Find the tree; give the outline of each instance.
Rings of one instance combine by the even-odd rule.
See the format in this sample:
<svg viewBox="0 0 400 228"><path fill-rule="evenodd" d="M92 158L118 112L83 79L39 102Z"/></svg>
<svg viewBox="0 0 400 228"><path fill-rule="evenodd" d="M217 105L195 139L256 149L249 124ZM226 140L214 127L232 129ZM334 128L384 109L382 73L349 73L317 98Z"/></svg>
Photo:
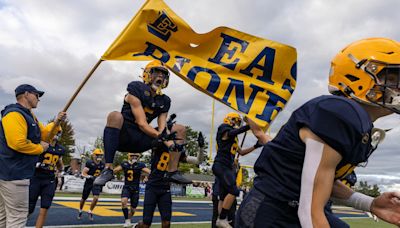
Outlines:
<svg viewBox="0 0 400 228"><path fill-rule="evenodd" d="M200 132L198 131L193 130L190 126L185 126L186 128L186 144L185 148L187 157L188 156L197 156L199 152L203 153L206 161L206 157L205 150L208 146L208 141L207 143L205 138L205 144L204 148L200 152L200 148L197 141ZM191 169L195 173L200 175L201 171L197 165L185 163L181 163L179 166L179 171L183 172L184 173L190 172Z"/></svg>
<svg viewBox="0 0 400 228"><path fill-rule="evenodd" d="M75 143L74 136L74 130L71 123L70 123L68 119L65 119L67 120L61 122L60 125L62 129L62 134L60 140L57 142L61 145L66 149L66 153L63 157L63 161L65 165L69 165L71 158L70 154L74 152ZM54 121L55 120L51 120L47 122L49 123Z"/></svg>
<svg viewBox="0 0 400 228"><path fill-rule="evenodd" d="M380 195L381 194L380 191L379 187L375 184L373 186L369 185L368 185L367 181L360 181L358 185L355 185L355 191L368 195L372 197L376 197Z"/></svg>
<svg viewBox="0 0 400 228"><path fill-rule="evenodd" d="M188 156L197 156L198 152L199 152L199 148L197 140L200 132L198 131L193 130L190 126L185 126L186 128L186 152ZM208 142L206 141L206 137L204 137L205 143L203 154L208 147Z"/></svg>

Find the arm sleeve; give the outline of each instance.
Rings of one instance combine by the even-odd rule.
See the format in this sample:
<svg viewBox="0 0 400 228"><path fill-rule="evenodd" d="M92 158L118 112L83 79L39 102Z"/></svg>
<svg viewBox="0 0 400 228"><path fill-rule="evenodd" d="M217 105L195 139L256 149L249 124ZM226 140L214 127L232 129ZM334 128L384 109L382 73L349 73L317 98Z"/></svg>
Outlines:
<svg viewBox="0 0 400 228"><path fill-rule="evenodd" d="M10 148L21 153L32 155L40 155L43 151L43 147L39 144L35 144L31 142L31 141L27 139L28 130L26 121L20 113L16 112L10 112L2 119L2 123L7 144Z"/></svg>
<svg viewBox="0 0 400 228"><path fill-rule="evenodd" d="M248 125L244 126L243 126L237 129L235 129L229 130L228 135L228 137L232 138L236 136L249 130L250 130L250 126Z"/></svg>

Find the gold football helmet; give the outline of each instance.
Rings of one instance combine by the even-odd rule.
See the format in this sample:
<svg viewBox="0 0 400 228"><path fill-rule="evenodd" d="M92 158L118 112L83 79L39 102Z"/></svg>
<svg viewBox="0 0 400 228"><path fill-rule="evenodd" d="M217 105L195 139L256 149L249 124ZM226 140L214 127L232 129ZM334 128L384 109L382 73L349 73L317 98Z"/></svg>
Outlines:
<svg viewBox="0 0 400 228"><path fill-rule="evenodd" d="M383 38L370 38L354 42L346 47L339 53L334 58L331 63L331 69L329 79L329 90L332 94L345 96L366 104L385 107L397 113L400 113L400 43L394 40Z"/></svg>
<svg viewBox="0 0 400 228"><path fill-rule="evenodd" d="M241 127L242 123L242 119L240 115L234 112L231 112L225 115L227 116L224 117L224 121L223 121L224 123L229 125L233 127Z"/></svg>
<svg viewBox="0 0 400 228"><path fill-rule="evenodd" d="M166 69L165 64L158 60L154 60L147 64L144 70L143 75L142 77L145 84L149 85L158 92L162 89L166 88L168 86L169 80L169 72L167 68ZM159 76L162 75L162 77Z"/></svg>

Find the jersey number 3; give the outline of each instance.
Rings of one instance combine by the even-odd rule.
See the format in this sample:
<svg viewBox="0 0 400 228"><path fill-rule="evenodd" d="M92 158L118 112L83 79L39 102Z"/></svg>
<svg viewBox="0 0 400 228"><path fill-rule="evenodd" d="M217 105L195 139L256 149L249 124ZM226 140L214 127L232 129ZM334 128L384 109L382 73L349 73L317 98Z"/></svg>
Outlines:
<svg viewBox="0 0 400 228"><path fill-rule="evenodd" d="M133 172L134 174L133 170L128 170L127 173L128 174L127 179L129 181L133 181L134 177L133 176Z"/></svg>

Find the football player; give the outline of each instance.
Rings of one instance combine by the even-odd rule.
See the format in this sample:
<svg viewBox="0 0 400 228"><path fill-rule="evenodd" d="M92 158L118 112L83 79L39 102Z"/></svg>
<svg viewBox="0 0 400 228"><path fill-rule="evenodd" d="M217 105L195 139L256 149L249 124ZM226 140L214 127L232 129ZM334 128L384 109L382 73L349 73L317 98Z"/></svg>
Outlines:
<svg viewBox="0 0 400 228"><path fill-rule="evenodd" d="M57 143L61 139L62 130L60 126L57 133L50 144L48 148L44 153L40 154L38 162L36 163L36 167L34 175L30 180L29 193L29 215L33 214L39 195L41 199L40 210L39 215L36 221L36 227L43 227L44 223L46 219L47 213L52 203L56 188L55 174L56 170L61 171L63 170L63 166L62 157L65 153L65 148ZM53 127L54 123L49 123L50 129L54 128Z"/></svg>
<svg viewBox="0 0 400 228"><path fill-rule="evenodd" d="M124 227L131 227L131 219L134 214L139 201L139 189L140 179L142 172L145 173L150 174L150 169L147 168L145 164L139 161L141 153L128 153L128 160L121 163L122 164L113 169L115 174L123 169L124 175L124 184L121 195L121 199L122 209L125 220ZM127 205L128 203L128 199L130 199L130 213Z"/></svg>
<svg viewBox="0 0 400 228"><path fill-rule="evenodd" d="M81 176L86 179L85 181L81 199L80 202L80 206L78 214L77 219L81 219L83 211L82 210L84 205L91 191L93 196L93 197L88 214L89 219L92 221L94 220L93 215L93 211L98 201L100 193L103 187L99 185L94 185L94 180L99 176L101 172L105 167L103 160L104 153L101 149L97 148L92 152L92 160L87 161L83 170Z"/></svg>
<svg viewBox="0 0 400 228"><path fill-rule="evenodd" d="M151 171L146 186L144 202L143 221L139 222L135 227L144 228L150 227L152 222L153 216L156 206L158 206L162 222L162 228L166 228L170 227L171 216L172 212L172 202L170 188L170 182L164 177L167 173L167 168L170 161L170 152L171 148L168 148L164 143L159 143L152 149ZM204 145L204 140L200 134L198 139L200 150L197 157L190 156L186 156L185 151L185 147L186 129L184 125L174 124L172 128L172 132L176 132L176 138L174 146L174 150L180 154L180 161L195 164L200 164L204 159L203 149Z"/></svg>
<svg viewBox="0 0 400 228"><path fill-rule="evenodd" d="M386 221L400 226L400 194L396 192L387 192L375 198L356 192L346 186L339 180L352 172L356 166L364 165L384 135L384 131L373 128L373 121L393 113L400 113L400 92L399 88L400 66L400 44L396 41L384 38L369 38L352 43L339 52L332 61L329 79L329 91L334 95L325 95L312 99L293 112L287 123L281 128L276 137L265 145L254 167L256 174L253 188L241 204L237 214L236 225L242 227L330 227L323 208L331 196L342 200L345 204L364 211L369 211ZM263 132L253 121L248 120L253 132L262 143L268 141Z"/></svg>
<svg viewBox="0 0 400 228"><path fill-rule="evenodd" d="M152 142L156 139L163 139L169 148L174 143L166 139L167 132L166 129L166 120L171 101L167 95L161 93L161 90L168 86L169 78L169 72L162 62L155 60L147 65L143 73L143 82L135 81L129 83L127 89L128 93L125 95L124 102L121 112L111 112L107 118L107 123L104 132L104 139L106 168L99 178L95 180L95 185L103 185L113 178L112 164L114 157L116 151L141 153L150 149ZM178 183L187 184L192 182L186 179L177 172L177 166L180 154L171 150L170 159L172 161L167 169L170 181ZM157 118L158 127L156 130L149 123Z"/></svg>
<svg viewBox="0 0 400 228"><path fill-rule="evenodd" d="M233 203L240 192L236 184L236 180L235 155L238 153L243 156L253 151L257 148L259 144L253 146L245 149L240 148L238 142L238 135L245 132L251 128L247 125L242 127L242 120L239 114L232 112L226 115L222 124L218 128L216 137L217 147L217 151L212 168L214 175L218 178L219 182L220 199L219 206L219 216L216 222L217 227L224 227L230 228L231 226L227 218L228 215Z"/></svg>

